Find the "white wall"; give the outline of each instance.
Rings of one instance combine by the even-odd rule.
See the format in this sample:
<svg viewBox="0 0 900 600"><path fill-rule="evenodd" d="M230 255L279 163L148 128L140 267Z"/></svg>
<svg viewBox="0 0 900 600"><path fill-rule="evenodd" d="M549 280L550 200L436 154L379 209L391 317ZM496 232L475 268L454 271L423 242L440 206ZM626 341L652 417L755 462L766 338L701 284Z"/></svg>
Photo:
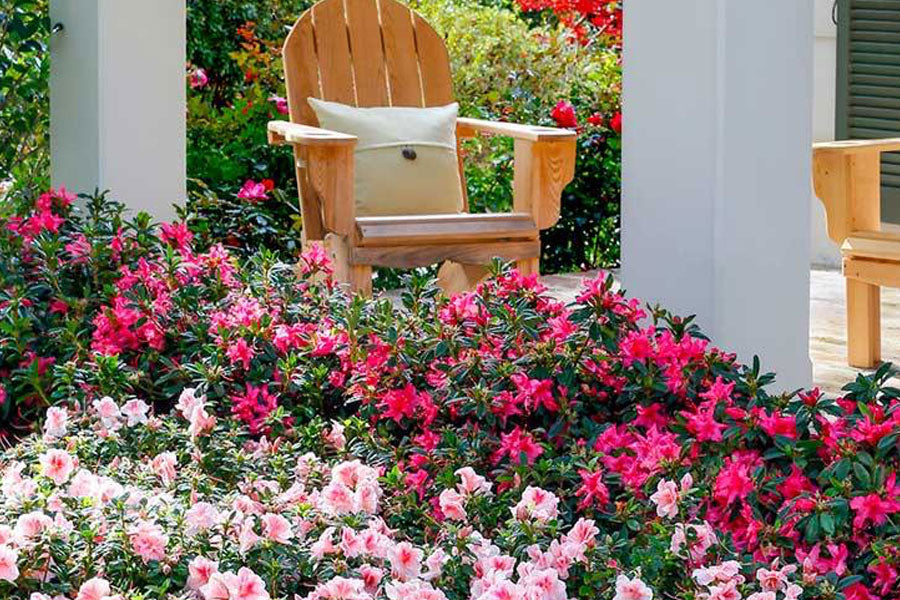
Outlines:
<svg viewBox="0 0 900 600"><path fill-rule="evenodd" d="M682 0L678 2L626 0L625 14L623 188L623 284L630 293L683 314L695 314L716 345L736 353L745 361L760 354L765 369L777 371L782 389L808 385L812 378L808 352L809 312L810 211L808 203L797 200L811 196L811 166L813 70L813 0L756 0L747 3L730 0Z"/></svg>
<svg viewBox="0 0 900 600"><path fill-rule="evenodd" d="M836 27L832 20L833 0L815 0L815 30L813 135L814 141L830 141L835 139L836 44ZM813 265L840 268L841 261L838 246L827 237L824 208L819 200L813 194L811 202L811 218L812 222L811 241L811 260Z"/></svg>
<svg viewBox="0 0 900 600"><path fill-rule="evenodd" d="M133 211L146 211L162 220L174 217L173 203L182 203L185 197L185 116L186 110L185 73L185 0L51 0L51 20L63 23L65 30L51 40L51 125L52 177L54 185L64 185L76 191L108 190Z"/></svg>

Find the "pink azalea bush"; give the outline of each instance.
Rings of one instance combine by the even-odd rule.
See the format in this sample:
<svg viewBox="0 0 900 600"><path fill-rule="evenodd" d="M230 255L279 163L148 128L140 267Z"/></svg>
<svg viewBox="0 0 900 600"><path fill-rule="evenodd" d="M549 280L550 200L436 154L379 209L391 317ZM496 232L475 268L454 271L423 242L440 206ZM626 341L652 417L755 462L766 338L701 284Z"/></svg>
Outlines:
<svg viewBox="0 0 900 600"><path fill-rule="evenodd" d="M521 587L532 572L552 566L570 597L604 594L625 599L673 592L679 597L768 600L785 598L896 598L900 551L898 547L898 391L884 387L888 367L848 385L842 398L825 398L815 390L773 396L766 391L774 377L713 346L691 322L629 298L604 275L587 281L576 302L567 305L549 297L538 280L501 267L474 291L447 298L422 278L411 278L397 303L348 297L330 278L330 265L321 247L311 246L297 265L282 265L266 252L244 263L220 245L199 249L185 224L84 224L71 216L64 193L56 192L4 223L8 256L4 254L4 330L17 332L1 345L6 407L47 407L42 435L11 450L7 460L23 464L10 492L68 487L84 467L125 484L166 488L212 505L236 491L254 497L244 479L276 481L282 494L295 482L285 472L304 453L368 465L364 488L314 483L341 518L331 538L322 539L322 562L346 558L323 551L355 523L343 511L377 513L402 545L401 559L422 564L439 547L451 557L465 556L468 549L440 545L451 533L468 544L477 531L514 562L503 581ZM137 520L116 521L141 561L164 563L179 552L184 521L158 521L156 503ZM294 512L267 503L251 533L283 544L299 537ZM283 593L258 563L209 556L220 563L225 589L257 584L242 567L260 576L271 595ZM473 577L485 578L478 556L432 588L452 598L473 596ZM367 576L355 567L388 568L381 562L331 564L327 573L288 567L313 581ZM96 576L126 594L135 565L112 573L92 563L82 568L85 582ZM43 566L21 562L22 546L9 542L0 552L0 569L38 574ZM598 530L584 558L563 539L582 518ZM244 454L259 445L276 465L259 465ZM189 576L170 565L151 585ZM43 511L50 520L68 505L54 502ZM36 515L22 526L41 530L47 519ZM361 593L350 582L331 595ZM185 485L183 470L204 469ZM70 436L85 418L85 438ZM298 582L301 596L315 591ZM57 300L71 308L56 313Z"/></svg>
<svg viewBox="0 0 900 600"><path fill-rule="evenodd" d="M0 459L2 502L0 506L0 594L14 600L124 600L150 597L213 600L399 600L500 599L559 600L581 597L605 597L620 600L650 600L674 589L691 598L797 599L806 589L796 566L741 564L711 532L683 543L703 547L703 566L684 548L661 554L668 570L665 577L630 568L621 561L626 553L654 551L653 545L627 548L590 518L557 510L563 500L547 489L517 484L502 491L469 466L452 473L439 497L459 508L423 528L402 518L414 506L425 516L432 508L411 502L403 486L381 466L369 466L349 451L353 436L339 444L308 438L253 439L233 422L221 422L203 433L190 430L191 413L205 408L206 398L187 388L180 396L176 413L158 417L145 405L135 410L106 397L84 413L58 411L42 432L6 452ZM709 526L689 515L697 503L687 489L679 504L685 517L655 523L654 544L677 538L680 527L707 531Z"/></svg>

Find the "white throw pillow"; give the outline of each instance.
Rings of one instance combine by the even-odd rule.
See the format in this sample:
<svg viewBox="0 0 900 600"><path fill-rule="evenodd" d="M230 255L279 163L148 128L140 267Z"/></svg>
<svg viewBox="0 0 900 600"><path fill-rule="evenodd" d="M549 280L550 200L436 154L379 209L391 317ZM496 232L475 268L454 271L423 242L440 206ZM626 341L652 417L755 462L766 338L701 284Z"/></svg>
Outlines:
<svg viewBox="0 0 900 600"><path fill-rule="evenodd" d="M322 128L356 136L358 141L355 151L355 195L357 216L413 215L459 213L463 206L463 191L458 169L456 139L457 104L427 108L399 107L380 107L362 108L310 98L308 102L314 111Z"/></svg>

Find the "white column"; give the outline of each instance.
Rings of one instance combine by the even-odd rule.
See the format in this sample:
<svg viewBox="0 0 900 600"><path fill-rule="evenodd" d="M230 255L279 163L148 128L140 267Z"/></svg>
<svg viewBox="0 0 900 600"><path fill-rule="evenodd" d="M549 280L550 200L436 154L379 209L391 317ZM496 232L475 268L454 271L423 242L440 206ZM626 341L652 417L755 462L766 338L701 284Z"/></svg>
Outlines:
<svg viewBox="0 0 900 600"><path fill-rule="evenodd" d="M159 220L174 217L173 203L182 203L185 197L185 122L186 104L185 81L185 0L51 0L51 19L65 28L51 40L51 165L53 185L65 185L76 192L110 189L113 197L123 202L132 210L149 212Z"/></svg>
<svg viewBox="0 0 900 600"><path fill-rule="evenodd" d="M814 65L813 138L814 142L834 140L836 119L837 29L832 19L833 0L815 0L815 16L814 20L815 42ZM827 236L825 212L821 201L812 194L811 203L811 217L812 221L811 238L811 261L814 266L838 269L842 266L839 246Z"/></svg>
<svg viewBox="0 0 900 600"><path fill-rule="evenodd" d="M625 0L623 203L623 281L628 292L686 315L693 314L718 347L735 352L745 361L758 353L765 368L777 371L781 389L810 384L812 367L809 358L810 160L813 66L813 0L683 0L676 2Z"/></svg>

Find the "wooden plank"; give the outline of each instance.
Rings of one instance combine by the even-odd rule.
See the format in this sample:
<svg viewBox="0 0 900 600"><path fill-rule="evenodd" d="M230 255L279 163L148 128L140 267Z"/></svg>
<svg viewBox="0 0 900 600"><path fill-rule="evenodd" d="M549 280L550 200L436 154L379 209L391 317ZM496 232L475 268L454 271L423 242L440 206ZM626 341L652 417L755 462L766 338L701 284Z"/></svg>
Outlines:
<svg viewBox="0 0 900 600"><path fill-rule="evenodd" d="M410 268L430 265L446 260L467 264L486 264L496 257L506 260L516 260L540 257L540 241L532 241L507 242L488 244L453 244L383 247L359 247L351 248L351 263L383 266L397 268Z"/></svg>
<svg viewBox="0 0 900 600"><path fill-rule="evenodd" d="M854 257L846 257L843 261L843 272L845 277L878 286L895 287L900 288L900 262L896 261L870 259Z"/></svg>
<svg viewBox="0 0 900 600"><path fill-rule="evenodd" d="M885 138L887 139L863 140L847 140L827 142L822 142L814 144L812 149L825 152L832 151L844 153L851 153L875 151L880 152L900 151L900 138Z"/></svg>
<svg viewBox="0 0 900 600"><path fill-rule="evenodd" d="M355 200L354 191L354 151L352 146L343 145L341 146L312 146L308 148L308 169L310 180L321 205L325 228L330 232L334 232L344 236L354 235Z"/></svg>
<svg viewBox="0 0 900 600"><path fill-rule="evenodd" d="M445 261L437 272L438 285L446 294L451 295L472 289L480 282L486 278L489 273L488 269L485 265L475 264L463 264L452 261Z"/></svg>
<svg viewBox="0 0 900 600"><path fill-rule="evenodd" d="M460 214L417 216L357 217L356 222L360 246L393 246L422 244L431 245L442 243L494 242L502 240L523 239L537 239L539 232L530 214L522 213L509 214Z"/></svg>
<svg viewBox="0 0 900 600"><path fill-rule="evenodd" d="M365 296L372 296L372 268L368 265L358 265L350 263L350 247L346 237L330 233L325 236L324 247L330 258L334 269L334 275L335 281L344 284L348 287L351 294L359 293Z"/></svg>
<svg viewBox="0 0 900 600"><path fill-rule="evenodd" d="M290 120L295 123L316 126L318 122L314 112L306 100L309 96L320 97L321 93L311 11L306 11L298 20L287 37L283 49L283 62ZM294 146L295 171L298 185L298 193L303 223L302 236L307 240L321 240L325 233L318 199L309 179L307 170L298 166L306 163L306 151L298 146Z"/></svg>
<svg viewBox="0 0 900 600"><path fill-rule="evenodd" d="M286 121L270 121L267 126L268 138L269 143L274 145L291 144L300 144L310 146L324 146L355 145L357 141L356 136Z"/></svg>
<svg viewBox="0 0 900 600"><path fill-rule="evenodd" d="M419 107L423 106L423 97L412 21L410 11L407 7L395 0L380 0L380 12L391 102L391 106L408 106Z"/></svg>
<svg viewBox="0 0 900 600"><path fill-rule="evenodd" d="M346 0L346 14L355 84L357 105L362 107L389 106L389 101L384 54L377 4L375 0Z"/></svg>
<svg viewBox="0 0 900 600"><path fill-rule="evenodd" d="M542 141L575 140L577 136L577 132L568 129L538 126L525 125L513 123L461 117L457 122L457 135L463 138L472 137L477 133L485 133L501 135L529 141Z"/></svg>
<svg viewBox="0 0 900 600"><path fill-rule="evenodd" d="M849 162L845 154L818 150L813 151L813 178L815 195L820 199L825 209L828 235L836 244L842 244L852 229L849 200L849 186L848 179L850 175Z"/></svg>
<svg viewBox="0 0 900 600"><path fill-rule="evenodd" d="M313 21L323 99L356 106L356 101L347 28L344 12L343 0L324 0L312 6Z"/></svg>
<svg viewBox="0 0 900 600"><path fill-rule="evenodd" d="M306 99L310 97L322 97L318 71L318 60L316 54L311 10L306 11L298 20L287 37L283 49L283 59L290 118L292 122L316 126L318 122L312 109Z"/></svg>
<svg viewBox="0 0 900 600"><path fill-rule="evenodd" d="M540 230L550 228L558 221L560 214L562 190L574 177L576 151L574 139L552 142L533 142L517 138L514 143L515 156L513 190L515 212L530 212Z"/></svg>
<svg viewBox="0 0 900 600"><path fill-rule="evenodd" d="M847 332L848 342L847 351L848 363L853 367L867 368L875 366L880 360L881 345L880 316L880 287L849 277L846 282L847 306Z"/></svg>
<svg viewBox="0 0 900 600"><path fill-rule="evenodd" d="M425 20L413 10L412 12L415 40L419 63L425 106L443 106L453 102L454 98L449 57L443 40Z"/></svg>

